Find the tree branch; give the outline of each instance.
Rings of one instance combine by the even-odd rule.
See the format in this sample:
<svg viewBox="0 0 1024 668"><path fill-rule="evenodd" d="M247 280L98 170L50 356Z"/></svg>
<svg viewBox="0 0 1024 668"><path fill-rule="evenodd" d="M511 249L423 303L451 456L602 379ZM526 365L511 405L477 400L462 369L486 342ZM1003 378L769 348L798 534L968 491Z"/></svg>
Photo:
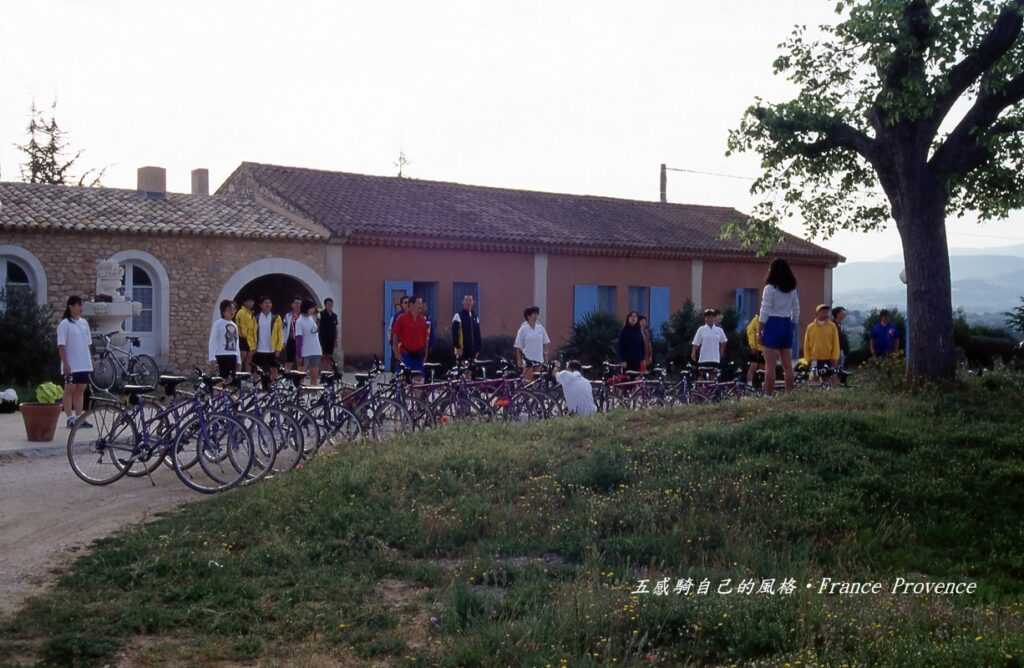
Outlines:
<svg viewBox="0 0 1024 668"><path fill-rule="evenodd" d="M964 175L977 164L977 148L983 148L982 140L988 131L996 126L1000 115L1009 107L1024 101L1024 73L1016 75L1003 89L993 92L982 91L975 103L929 161L929 165L938 176ZM1000 128L1000 133L1007 133L1009 125Z"/></svg>
<svg viewBox="0 0 1024 668"><path fill-rule="evenodd" d="M1011 49L1024 27L1024 0L1012 0L1003 8L993 26L976 49L967 55L956 65L950 71L947 78L948 89L937 97L933 121L935 128L939 127L955 103L977 79L990 70L995 63Z"/></svg>
<svg viewBox="0 0 1024 668"><path fill-rule="evenodd" d="M868 117L877 131L881 131L885 116L882 102L910 76L923 81L925 77L925 55L933 37L934 16L931 11L929 0L912 0L904 7L901 35L906 38L897 41L888 64L879 74L883 85L876 96Z"/></svg>
<svg viewBox="0 0 1024 668"><path fill-rule="evenodd" d="M808 116L800 119L784 117L767 108L759 107L754 110L754 115L776 140L783 140L787 137L803 132L813 132L823 135L822 139L812 142L793 141L794 153L810 158L816 157L835 149L852 150L871 162L875 152L875 143L872 138L843 121L833 117Z"/></svg>

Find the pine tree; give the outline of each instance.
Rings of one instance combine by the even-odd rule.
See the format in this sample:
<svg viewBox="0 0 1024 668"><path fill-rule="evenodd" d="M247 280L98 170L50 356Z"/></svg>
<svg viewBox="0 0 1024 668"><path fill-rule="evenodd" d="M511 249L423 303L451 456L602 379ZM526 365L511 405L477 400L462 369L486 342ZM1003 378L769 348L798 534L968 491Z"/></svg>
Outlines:
<svg viewBox="0 0 1024 668"><path fill-rule="evenodd" d="M55 116L56 100L51 105L49 120L32 102L31 117L27 130L29 138L25 145L15 144L16 148L25 153L27 160L21 166L22 180L29 183L40 183L62 185L68 185L76 180L70 172L84 151L79 149L69 160L65 157L70 151L70 144L67 138L67 132L58 125ZM86 170L77 180L76 185L94 187L100 186L106 168Z"/></svg>

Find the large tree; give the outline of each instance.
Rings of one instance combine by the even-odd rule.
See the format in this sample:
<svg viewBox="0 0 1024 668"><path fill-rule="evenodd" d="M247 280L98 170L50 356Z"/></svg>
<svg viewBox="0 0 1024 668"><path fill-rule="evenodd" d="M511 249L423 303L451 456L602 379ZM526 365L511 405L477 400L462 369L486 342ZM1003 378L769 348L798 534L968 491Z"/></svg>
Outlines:
<svg viewBox="0 0 1024 668"><path fill-rule="evenodd" d="M820 26L820 35L812 39L805 27L796 27L773 66L799 88L798 96L788 102L768 103L758 99L729 138L729 152L753 150L761 155L763 172L751 190L761 198L751 217L738 232L767 246L779 238L779 224L799 213L810 233L827 238L839 229L876 230L894 219L903 243L909 316L911 372L919 377L948 378L955 372L950 272L945 217L974 211L981 220L1003 218L1024 204L1024 10L1024 0L840 0L835 8L843 20L835 26Z"/></svg>
<svg viewBox="0 0 1024 668"><path fill-rule="evenodd" d="M71 175L72 169L84 151L80 150L69 156L71 150L66 132L57 122L55 118L56 100L51 105L50 115L47 119L33 101L29 125L27 126L28 142L14 145L25 154L26 161L21 165L22 178L24 182L63 185L75 183L75 177ZM89 169L77 177L77 186L100 186L104 169Z"/></svg>

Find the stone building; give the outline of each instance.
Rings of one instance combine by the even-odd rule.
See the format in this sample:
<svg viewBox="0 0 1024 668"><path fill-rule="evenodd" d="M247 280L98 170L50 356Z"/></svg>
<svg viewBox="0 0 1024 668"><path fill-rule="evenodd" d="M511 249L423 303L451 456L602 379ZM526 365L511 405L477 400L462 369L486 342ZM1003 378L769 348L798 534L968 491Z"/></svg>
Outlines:
<svg viewBox="0 0 1024 668"><path fill-rule="evenodd" d="M207 332L220 299L268 294L280 310L291 297L333 298L340 315L343 353L354 360L387 355L386 325L401 294L423 295L439 334L444 334L463 294L476 296L484 336L514 334L525 306L538 305L556 347L569 336L573 322L597 309L622 317L631 309L650 315L655 333L670 313L688 300L699 306L738 306L749 314L755 305L769 261L720 236L723 226L742 217L735 209L537 192L246 163L236 169L214 195L208 194L206 170L195 170L191 194L166 193L163 169L141 167L137 190L0 183L0 284L29 284L39 299L61 307L68 294L88 295L93 286L95 260L112 258L126 265L125 293L147 305L142 315L127 323L152 353L182 371L204 362ZM832 270L843 257L788 234L776 252L791 261L800 283L803 321L810 321L814 304L830 301Z"/></svg>

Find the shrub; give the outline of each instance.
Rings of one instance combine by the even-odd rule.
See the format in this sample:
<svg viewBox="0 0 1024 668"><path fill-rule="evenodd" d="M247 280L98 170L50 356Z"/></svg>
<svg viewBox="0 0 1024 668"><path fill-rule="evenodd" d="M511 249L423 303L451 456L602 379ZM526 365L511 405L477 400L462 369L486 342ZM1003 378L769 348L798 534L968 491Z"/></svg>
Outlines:
<svg viewBox="0 0 1024 668"><path fill-rule="evenodd" d="M562 355L567 359L576 359L585 364L598 365L605 361L616 358L616 342L623 325L621 321L609 314L601 312L594 312L587 315L579 322L574 324L571 336L561 350Z"/></svg>
<svg viewBox="0 0 1024 668"><path fill-rule="evenodd" d="M688 301L681 308L672 314L662 327L662 332L666 345L665 362L684 367L689 358L692 341L697 329L703 322L703 317L698 315L692 302Z"/></svg>
<svg viewBox="0 0 1024 668"><path fill-rule="evenodd" d="M1024 336L1024 297L1021 297L1021 304L1016 307L1011 311L1005 313L1007 326Z"/></svg>
<svg viewBox="0 0 1024 668"><path fill-rule="evenodd" d="M17 290L5 295L6 308L0 315L0 352L0 382L27 385L57 377L61 371L56 344L56 326L52 309L48 305L38 306L31 291Z"/></svg>

